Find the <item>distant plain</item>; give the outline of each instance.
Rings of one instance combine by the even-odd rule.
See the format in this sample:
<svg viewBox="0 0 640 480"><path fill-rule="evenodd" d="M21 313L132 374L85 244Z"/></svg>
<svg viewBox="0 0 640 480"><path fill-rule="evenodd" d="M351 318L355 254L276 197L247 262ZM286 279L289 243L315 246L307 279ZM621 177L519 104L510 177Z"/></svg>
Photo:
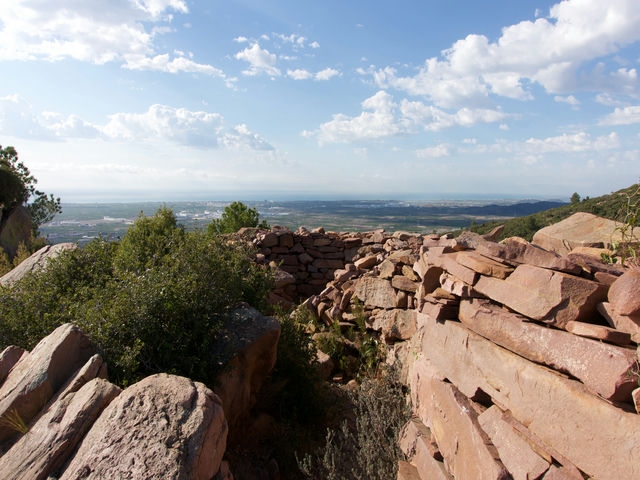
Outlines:
<svg viewBox="0 0 640 480"><path fill-rule="evenodd" d="M247 206L257 209L263 219L271 226L278 225L294 230L300 227L311 228L322 227L328 231L368 231L380 229L391 232L400 230L418 233L440 233L469 227L473 223L512 218L527 215L566 204L559 201L493 201L481 200L413 202L395 201L348 200L342 201L277 201L244 202ZM84 203L63 203L63 211L51 222L42 226L40 230L52 243L71 242L83 243L100 235L107 238L116 239L122 236L140 213L151 217L162 205L171 208L180 224L187 229L205 228L215 218L219 218L229 202L213 201L190 202Z"/></svg>

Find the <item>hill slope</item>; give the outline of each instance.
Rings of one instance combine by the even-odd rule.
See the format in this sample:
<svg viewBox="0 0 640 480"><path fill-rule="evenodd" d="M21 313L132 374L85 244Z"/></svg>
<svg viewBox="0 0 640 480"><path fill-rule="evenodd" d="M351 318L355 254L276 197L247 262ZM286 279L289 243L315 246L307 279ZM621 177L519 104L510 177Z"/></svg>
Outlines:
<svg viewBox="0 0 640 480"><path fill-rule="evenodd" d="M486 234L498 225L504 225L504 230L500 239L516 236L524 238L530 241L537 230L562 220L577 212L586 212L614 220L629 223L630 219L637 225L640 202L640 184L635 184L610 194L594 198L587 197L583 200L559 207L505 221L495 221L471 226L470 230L477 233Z"/></svg>

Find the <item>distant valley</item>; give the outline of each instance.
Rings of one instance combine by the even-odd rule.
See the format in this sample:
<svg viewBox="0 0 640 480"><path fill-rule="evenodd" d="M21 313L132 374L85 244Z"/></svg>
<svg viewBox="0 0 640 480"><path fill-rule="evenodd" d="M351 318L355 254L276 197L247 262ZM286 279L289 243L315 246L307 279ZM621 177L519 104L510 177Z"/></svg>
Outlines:
<svg viewBox="0 0 640 480"><path fill-rule="evenodd" d="M420 233L441 232L468 227L472 224L524 216L567 204L559 201L461 201L419 202L354 200L339 201L281 201L243 202L258 210L262 218L272 225L284 226L294 230L301 226L308 228L323 227L327 230L344 231L368 231L378 229L389 231L403 230ZM220 216L228 202L166 202L63 204L63 212L51 222L41 227L42 234L48 237L51 243L72 242L82 243L101 235L105 237L115 239L122 236L141 212L145 215L153 215L157 209L165 205L173 210L179 222L189 229L206 227L211 220Z"/></svg>

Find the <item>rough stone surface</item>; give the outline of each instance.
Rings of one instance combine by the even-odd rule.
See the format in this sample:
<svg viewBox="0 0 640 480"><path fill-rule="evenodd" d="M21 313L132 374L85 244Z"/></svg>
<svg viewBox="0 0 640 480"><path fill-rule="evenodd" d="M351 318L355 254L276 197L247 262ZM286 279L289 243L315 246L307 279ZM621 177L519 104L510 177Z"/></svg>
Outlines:
<svg viewBox="0 0 640 480"><path fill-rule="evenodd" d="M394 309L392 310L384 310L373 316L367 322L372 329L381 332L386 341L399 340L408 340L416 331L417 325L416 321L417 313L415 310Z"/></svg>
<svg viewBox="0 0 640 480"><path fill-rule="evenodd" d="M455 477L461 479L507 479L511 477L501 461L494 446L490 444L486 435L478 423L477 415L469 400L452 385L436 379L430 379L429 386L429 398L426 403L427 415L429 419L431 430L441 450L447 470Z"/></svg>
<svg viewBox="0 0 640 480"><path fill-rule="evenodd" d="M474 396L480 388L503 410L509 410L515 418L548 445L552 446L585 473L595 478L635 479L640 477L640 418L637 414L628 413L591 394L581 383L571 380L499 347L455 322L438 323L429 319L421 319L418 324L424 325L422 352L442 376L446 377L467 396Z"/></svg>
<svg viewBox="0 0 640 480"><path fill-rule="evenodd" d="M0 389L0 417L5 415L9 412L15 412L26 422L30 421L69 378L79 368L95 353L95 349L86 336L76 327L70 324L66 324L59 327L53 332L38 343L30 353L22 358L13 368ZM15 436L15 432L7 425L0 422L0 442Z"/></svg>
<svg viewBox="0 0 640 480"><path fill-rule="evenodd" d="M7 346L0 354L0 386L7 377L10 371L18 362L23 356L29 354L25 350L19 347L15 346Z"/></svg>
<svg viewBox="0 0 640 480"><path fill-rule="evenodd" d="M501 280L491 277L482 276L474 286L475 290L492 299L507 306L515 311L533 319L547 322L562 328L568 322L574 320L579 321L590 317L596 313L596 304L606 298L607 287L596 282L555 271L527 265L521 265L505 280Z"/></svg>
<svg viewBox="0 0 640 480"><path fill-rule="evenodd" d="M395 301L396 293L389 281L383 279L370 277L363 277L358 280L355 287L354 295L367 307L371 308L376 307L380 308L391 309L395 307Z"/></svg>
<svg viewBox="0 0 640 480"><path fill-rule="evenodd" d="M440 480L450 480L452 477L447 471L442 461L435 458L433 448L431 442L431 431L417 418L413 417L405 424L400 433L399 438L399 446L408 459L411 465L415 466L419 479Z"/></svg>
<svg viewBox="0 0 640 480"><path fill-rule="evenodd" d="M0 278L0 285L8 285L23 278L26 274L43 268L48 260L54 258L64 252L77 248L77 245L73 243L62 243L54 245L46 245L26 259L13 269Z"/></svg>
<svg viewBox="0 0 640 480"><path fill-rule="evenodd" d="M608 302L600 302L597 306L598 311L609 324L612 327L619 331L630 334L631 340L636 343L640 343L640 314L634 315L632 316L622 315L616 312Z"/></svg>
<svg viewBox="0 0 640 480"><path fill-rule="evenodd" d="M123 391L102 413L84 439L60 479L136 478L211 479L219 470L226 444L227 427L220 399L204 385L182 377L160 374L148 377Z"/></svg>
<svg viewBox="0 0 640 480"><path fill-rule="evenodd" d="M555 224L543 228L534 234L533 243L549 250L565 255L578 246L594 247L608 247L612 241L620 241L620 234L616 230L616 222L585 212L579 212Z"/></svg>
<svg viewBox="0 0 640 480"><path fill-rule="evenodd" d="M616 312L622 315L640 315L640 268L634 268L627 271L614 282L610 287L608 295L609 301Z"/></svg>
<svg viewBox="0 0 640 480"><path fill-rule="evenodd" d="M459 318L467 327L476 333L509 350L534 362L546 365L558 371L567 373L579 379L591 390L604 398L614 401L629 401L629 396L636 384L628 374L637 359L635 350L620 347L574 335L565 331L553 329L530 322L518 315L504 310L484 300L461 301Z"/></svg>
<svg viewBox="0 0 640 480"><path fill-rule="evenodd" d="M0 459L0 470L6 478L29 480L42 480L55 473L66 462L78 443L103 410L120 392L119 388L103 379L95 379L86 384L79 390L58 399L18 441Z"/></svg>
<svg viewBox="0 0 640 480"><path fill-rule="evenodd" d="M622 332L606 326L576 321L570 321L565 325L565 329L572 334L603 341L618 345L627 345L631 343L631 335L625 332Z"/></svg>
<svg viewBox="0 0 640 480"><path fill-rule="evenodd" d="M219 352L224 352L225 369L218 377L214 390L221 399L230 431L230 441L241 438L247 425L245 420L251 407L255 404L259 390L275 365L280 331L280 324L276 319L264 316L250 306L246 305L235 310L227 319L223 328L227 333L220 337L224 338L213 348Z"/></svg>
<svg viewBox="0 0 640 480"><path fill-rule="evenodd" d="M484 256L474 251L462 251L457 254L456 259L460 264L481 274L487 276L495 277L501 279L505 279L513 272L513 268Z"/></svg>
<svg viewBox="0 0 640 480"><path fill-rule="evenodd" d="M494 405L478 416L478 421L483 429L491 439L498 451L501 460L512 476L514 480L528 480L538 478L549 469L549 462L539 456L523 438L506 422L502 418L502 413L499 408Z"/></svg>

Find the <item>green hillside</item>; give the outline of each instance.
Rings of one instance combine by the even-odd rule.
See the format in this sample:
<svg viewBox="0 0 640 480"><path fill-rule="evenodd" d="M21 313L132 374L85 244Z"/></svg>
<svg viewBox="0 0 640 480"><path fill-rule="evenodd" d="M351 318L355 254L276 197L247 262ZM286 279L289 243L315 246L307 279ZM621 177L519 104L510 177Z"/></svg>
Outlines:
<svg viewBox="0 0 640 480"><path fill-rule="evenodd" d="M588 212L600 216L622 222L630 223L631 219L636 226L638 210L640 203L640 184L635 184L610 194L594 198L587 197L583 199L574 198L571 204L547 210L534 214L503 221L495 221L471 226L469 230L481 234L487 233L499 225L504 225L504 230L499 239L517 236L524 238L530 241L536 231L546 226L559 222L577 212Z"/></svg>

